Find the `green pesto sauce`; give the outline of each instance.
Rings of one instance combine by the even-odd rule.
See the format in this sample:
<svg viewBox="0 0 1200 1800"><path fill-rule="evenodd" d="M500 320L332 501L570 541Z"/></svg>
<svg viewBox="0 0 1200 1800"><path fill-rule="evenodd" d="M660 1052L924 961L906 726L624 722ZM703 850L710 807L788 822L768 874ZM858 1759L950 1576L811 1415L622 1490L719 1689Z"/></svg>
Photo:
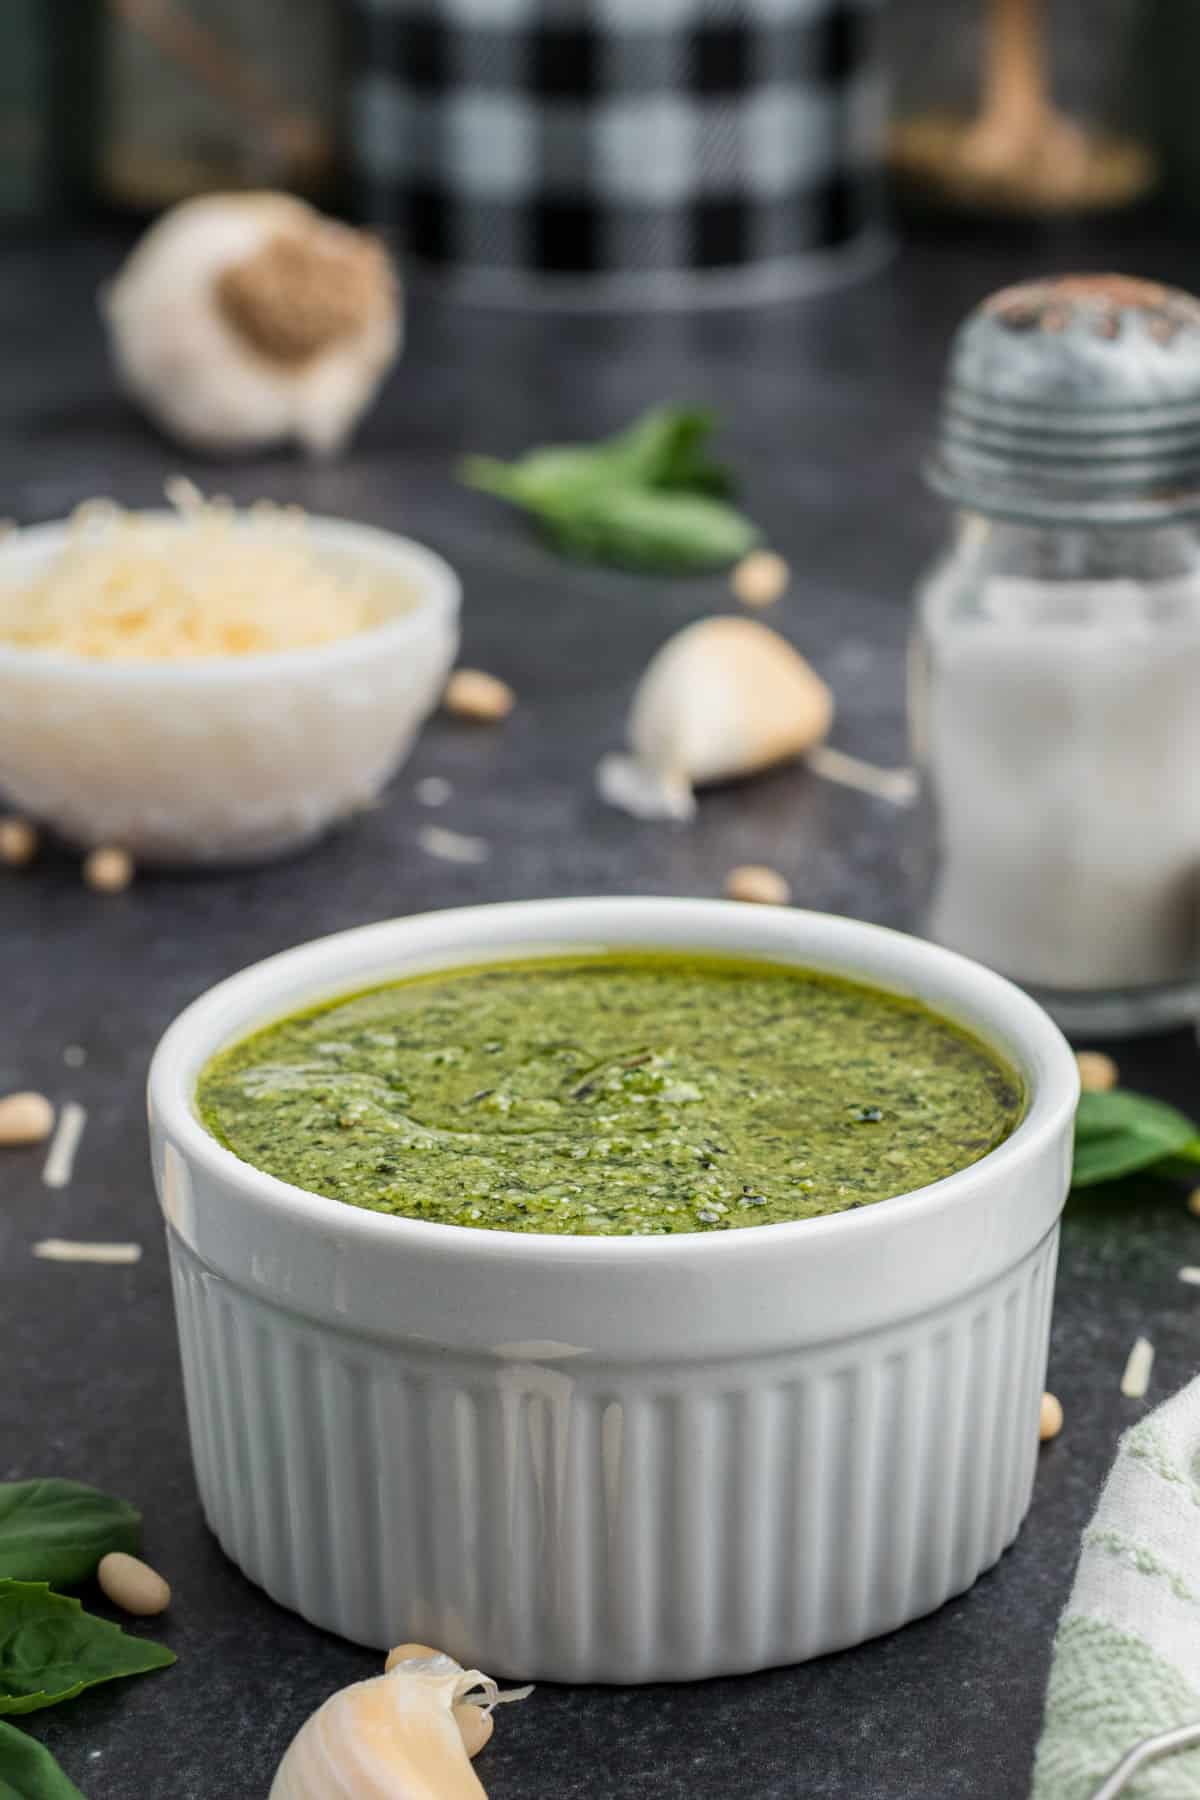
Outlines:
<svg viewBox="0 0 1200 1800"><path fill-rule="evenodd" d="M1023 1110L1020 1080L977 1040L918 1005L851 982L768 964L716 958L612 953L489 965L411 979L351 996L272 1025L217 1056L200 1077L197 1104L207 1128L242 1160L302 1188L364 1208L431 1221L524 1232L637 1235L725 1230L833 1213L911 1191L975 1162L1008 1136Z"/></svg>

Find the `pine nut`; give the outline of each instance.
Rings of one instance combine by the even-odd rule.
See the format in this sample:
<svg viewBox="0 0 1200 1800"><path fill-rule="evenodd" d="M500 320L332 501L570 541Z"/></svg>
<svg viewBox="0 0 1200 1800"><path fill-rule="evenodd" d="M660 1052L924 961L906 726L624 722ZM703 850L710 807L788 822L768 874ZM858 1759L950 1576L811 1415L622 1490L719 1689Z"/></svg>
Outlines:
<svg viewBox="0 0 1200 1800"><path fill-rule="evenodd" d="M147 1564L138 1558L122 1552L110 1552L103 1557L98 1565L97 1576L101 1589L112 1603L130 1614L141 1617L157 1615L166 1609L171 1599L171 1590L166 1580Z"/></svg>
<svg viewBox="0 0 1200 1800"><path fill-rule="evenodd" d="M121 892L129 886L134 877L134 864L127 851L115 846L99 847L89 853L83 864L83 878L87 885L96 891L111 894Z"/></svg>
<svg viewBox="0 0 1200 1800"><path fill-rule="evenodd" d="M0 817L0 862L14 867L28 864L36 854L39 846L38 832L31 822L19 816Z"/></svg>
<svg viewBox="0 0 1200 1800"><path fill-rule="evenodd" d="M1097 1092L1109 1091L1118 1085L1119 1071L1113 1059L1104 1052L1085 1050L1077 1053L1076 1057L1082 1089L1086 1091Z"/></svg>
<svg viewBox="0 0 1200 1800"><path fill-rule="evenodd" d="M744 604L753 607L764 607L777 603L790 583L790 568L785 559L775 552L768 550L757 550L749 553L734 567L731 583L735 596Z"/></svg>
<svg viewBox="0 0 1200 1800"><path fill-rule="evenodd" d="M50 1136L54 1123L55 1113L51 1102L38 1092L25 1091L11 1094L0 1100L0 1146L30 1145L43 1142Z"/></svg>
<svg viewBox="0 0 1200 1800"><path fill-rule="evenodd" d="M732 869L726 878L725 891L730 900L769 905L787 905L791 897L790 887L786 879L778 872L768 867L759 865L741 865Z"/></svg>
<svg viewBox="0 0 1200 1800"><path fill-rule="evenodd" d="M457 717L477 722L497 722L508 716L515 704L515 694L511 687L502 680L481 670L462 668L453 672L447 683L443 699L446 709Z"/></svg>
<svg viewBox="0 0 1200 1800"><path fill-rule="evenodd" d="M1062 1405L1055 1395L1049 1392L1044 1392L1041 1403L1039 1429L1039 1438L1041 1442L1047 1442L1057 1437L1063 1428L1064 1417Z"/></svg>
<svg viewBox="0 0 1200 1800"><path fill-rule="evenodd" d="M478 1706L468 1703L461 1703L453 1707L453 1718L458 1726L466 1752L472 1759L484 1748L492 1736L494 1728L493 1716Z"/></svg>

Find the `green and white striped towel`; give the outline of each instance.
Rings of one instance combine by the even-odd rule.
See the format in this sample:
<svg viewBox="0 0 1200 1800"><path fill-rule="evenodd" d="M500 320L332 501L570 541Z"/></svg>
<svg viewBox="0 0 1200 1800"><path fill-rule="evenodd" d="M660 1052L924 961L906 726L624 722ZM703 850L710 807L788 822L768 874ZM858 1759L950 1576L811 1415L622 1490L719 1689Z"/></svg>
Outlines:
<svg viewBox="0 0 1200 1800"><path fill-rule="evenodd" d="M1126 1433L1084 1541L1075 1583L1056 1636L1043 1729L1036 1758L1032 1800L1088 1800L1108 1772L1140 1740L1175 1726L1200 1722L1200 1377ZM1166 1757L1135 1777L1126 1791L1127 1800L1200 1800L1200 1747Z"/></svg>

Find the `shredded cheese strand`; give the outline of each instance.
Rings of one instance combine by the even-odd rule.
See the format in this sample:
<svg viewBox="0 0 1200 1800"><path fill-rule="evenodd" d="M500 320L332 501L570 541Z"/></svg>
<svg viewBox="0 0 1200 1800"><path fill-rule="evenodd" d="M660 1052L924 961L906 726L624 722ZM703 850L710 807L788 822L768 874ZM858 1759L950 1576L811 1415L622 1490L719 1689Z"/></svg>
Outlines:
<svg viewBox="0 0 1200 1800"><path fill-rule="evenodd" d="M314 551L303 511L260 502L240 513L228 500L206 500L189 482L169 481L166 491L180 518L174 523L121 509L107 502L88 502L73 514L65 544L42 575L30 584L0 586L0 641L35 650L53 650L96 661L177 662L270 653L325 644L371 628L396 609L394 594L384 596L379 579Z"/></svg>
<svg viewBox="0 0 1200 1800"><path fill-rule="evenodd" d="M142 1247L135 1243L84 1242L54 1238L48 1238L33 1244L33 1255L44 1260L119 1265L132 1265L141 1261Z"/></svg>
<svg viewBox="0 0 1200 1800"><path fill-rule="evenodd" d="M43 1181L46 1186L57 1189L65 1188L69 1184L73 1171L75 1158L87 1119L86 1109L72 1100L62 1108L43 1168Z"/></svg>
<svg viewBox="0 0 1200 1800"><path fill-rule="evenodd" d="M1120 1385L1121 1394L1127 1398L1139 1399L1145 1397L1148 1390L1154 1361L1154 1345L1140 1335L1135 1341L1130 1351Z"/></svg>

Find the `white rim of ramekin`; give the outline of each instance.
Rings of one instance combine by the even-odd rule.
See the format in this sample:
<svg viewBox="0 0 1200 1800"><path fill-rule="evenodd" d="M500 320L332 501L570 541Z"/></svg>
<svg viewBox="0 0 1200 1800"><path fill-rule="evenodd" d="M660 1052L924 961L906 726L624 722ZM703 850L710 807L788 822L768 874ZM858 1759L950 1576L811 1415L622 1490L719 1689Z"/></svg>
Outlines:
<svg viewBox="0 0 1200 1800"><path fill-rule="evenodd" d="M0 642L0 672L40 673L102 683L192 686L285 676L324 665L332 670L419 639L432 624L453 625L461 603L461 582L452 567L437 553L416 540L383 528L329 516L305 513L305 522L315 550L325 549L382 568L389 564L413 582L415 605L369 628L324 643L279 651L181 661L130 661L90 659L62 652ZM0 587L6 582L8 567L27 554L39 565L65 545L72 520L62 519L21 529L0 542ZM138 517L172 529L187 523L177 513L163 509L131 509ZM242 529L253 531L253 521L248 518Z"/></svg>
<svg viewBox="0 0 1200 1800"><path fill-rule="evenodd" d="M216 1181L236 1186L248 1203L326 1236L336 1222L338 1235L399 1254L418 1241L491 1262L527 1258L583 1262L596 1257L630 1259L669 1257L684 1261L751 1256L773 1243L780 1249L817 1244L833 1234L858 1233L863 1247L907 1222L971 1198L981 1181L1011 1182L1069 1126L1080 1094L1077 1063L1063 1035L1041 1007L1011 982L958 953L883 926L791 908L756 919L757 927L778 932L780 953L739 950L736 930L723 950L721 929L747 917L745 905L717 900L597 896L487 904L388 920L316 939L248 966L200 995L167 1029L152 1059L148 1085L149 1103L169 1139ZM572 954L572 943L554 940L553 914L579 917L597 907L618 914L687 915L695 925L711 922L715 941L705 948L686 940L679 949L825 970L903 995L912 993L901 968L912 963L948 977L962 997L960 1008L943 1001L931 1009L973 1031L1017 1066L1029 1088L1027 1112L1009 1139L973 1164L925 1187L859 1209L723 1232L654 1235L534 1233L446 1224L374 1212L294 1186L241 1160L208 1132L193 1109L197 1074L215 1053L296 1010L338 996L336 976L323 991L311 965L356 940L361 944L432 922L478 922L478 957L460 957L447 945L447 971L479 961L535 960L539 953L529 942L504 942L505 916L546 911L545 956ZM230 1030L213 1032L210 1024L234 994L293 960L298 969L295 997ZM878 969L866 968L855 977L854 942L896 949L896 980L891 987ZM797 925L800 940L815 924L832 940L824 960L806 958L801 940L787 953L788 925ZM669 941L627 937L612 943L612 949L672 950ZM385 956L366 987L405 979L399 950L395 975L387 973ZM607 947L601 927L575 941L581 955ZM437 951L411 973L437 973ZM348 976L342 992L358 992L364 984Z"/></svg>

